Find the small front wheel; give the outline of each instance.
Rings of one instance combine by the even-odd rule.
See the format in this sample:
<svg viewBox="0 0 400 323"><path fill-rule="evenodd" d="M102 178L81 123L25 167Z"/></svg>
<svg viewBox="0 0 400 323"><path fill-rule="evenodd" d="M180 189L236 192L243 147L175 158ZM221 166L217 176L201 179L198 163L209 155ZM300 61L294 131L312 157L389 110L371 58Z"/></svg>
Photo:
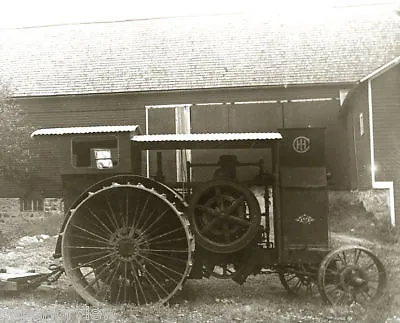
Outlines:
<svg viewBox="0 0 400 323"><path fill-rule="evenodd" d="M380 260L369 250L363 247L357 246L344 246L332 251L326 255L322 262L318 271L318 288L322 298L326 303L336 305L348 305L354 303L364 304L375 300L381 296L387 281L387 275L384 267Z"/></svg>

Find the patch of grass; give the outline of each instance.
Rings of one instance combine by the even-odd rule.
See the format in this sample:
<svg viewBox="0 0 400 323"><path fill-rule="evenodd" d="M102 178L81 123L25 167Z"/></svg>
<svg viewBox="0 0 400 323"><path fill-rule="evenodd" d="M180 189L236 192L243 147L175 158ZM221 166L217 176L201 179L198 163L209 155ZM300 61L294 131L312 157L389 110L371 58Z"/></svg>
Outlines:
<svg viewBox="0 0 400 323"><path fill-rule="evenodd" d="M366 239L374 243L367 247L373 250L378 256L385 266L388 274L388 284L382 297L375 303L364 309L353 314L352 319L357 322L374 323L388 322L392 323L400 321L400 258L399 254L400 246L400 227L393 228L388 221L376 219L373 214L367 212L361 203L354 204L342 199L336 199L330 206L330 223L332 231L345 234L356 237Z"/></svg>
<svg viewBox="0 0 400 323"><path fill-rule="evenodd" d="M400 242L400 228L397 227L393 228L387 219L378 219L371 213L366 211L362 204L363 203L350 203L348 200L339 198L331 202L329 208L329 222L331 231L335 232L339 232L374 241L379 241L385 243L395 243Z"/></svg>

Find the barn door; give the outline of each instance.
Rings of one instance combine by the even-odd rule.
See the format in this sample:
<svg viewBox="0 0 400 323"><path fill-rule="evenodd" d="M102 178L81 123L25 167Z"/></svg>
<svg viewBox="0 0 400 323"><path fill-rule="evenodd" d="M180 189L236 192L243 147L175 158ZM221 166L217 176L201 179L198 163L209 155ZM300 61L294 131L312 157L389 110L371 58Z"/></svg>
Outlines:
<svg viewBox="0 0 400 323"><path fill-rule="evenodd" d="M184 106L180 106L175 108L175 114L176 134L190 134L191 132L190 105L186 105ZM176 150L176 164L177 170L176 168L177 180L179 182L188 182L187 173L187 161L191 161L191 150L187 149L183 149L181 150Z"/></svg>
<svg viewBox="0 0 400 323"><path fill-rule="evenodd" d="M166 105L146 106L146 134L163 134L186 133L190 133L190 105ZM186 179L186 161L190 160L190 151L175 151L164 150L162 153L163 170L166 182L182 181ZM147 176L151 177L155 175L157 168L156 151L147 151Z"/></svg>

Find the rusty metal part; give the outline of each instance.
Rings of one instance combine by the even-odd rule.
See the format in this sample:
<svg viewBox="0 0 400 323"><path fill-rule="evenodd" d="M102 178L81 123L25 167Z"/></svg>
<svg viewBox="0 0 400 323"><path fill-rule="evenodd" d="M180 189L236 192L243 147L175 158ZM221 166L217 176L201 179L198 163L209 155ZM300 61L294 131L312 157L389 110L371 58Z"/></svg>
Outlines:
<svg viewBox="0 0 400 323"><path fill-rule="evenodd" d="M49 284L57 281L64 272L64 269L60 266L53 264L49 266L50 273L37 273L33 271L26 271L8 272L4 269L0 270L0 290L5 291L21 291L32 290L38 287L45 282Z"/></svg>

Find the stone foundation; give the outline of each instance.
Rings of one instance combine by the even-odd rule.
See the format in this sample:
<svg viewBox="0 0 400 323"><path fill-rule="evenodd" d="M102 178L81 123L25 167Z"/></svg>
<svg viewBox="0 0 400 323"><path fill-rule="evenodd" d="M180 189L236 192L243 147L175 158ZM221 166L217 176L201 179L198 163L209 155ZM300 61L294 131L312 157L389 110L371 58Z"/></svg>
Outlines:
<svg viewBox="0 0 400 323"><path fill-rule="evenodd" d="M45 198L44 201L44 212L47 213L63 213L64 211L64 204L62 199L60 198Z"/></svg>

